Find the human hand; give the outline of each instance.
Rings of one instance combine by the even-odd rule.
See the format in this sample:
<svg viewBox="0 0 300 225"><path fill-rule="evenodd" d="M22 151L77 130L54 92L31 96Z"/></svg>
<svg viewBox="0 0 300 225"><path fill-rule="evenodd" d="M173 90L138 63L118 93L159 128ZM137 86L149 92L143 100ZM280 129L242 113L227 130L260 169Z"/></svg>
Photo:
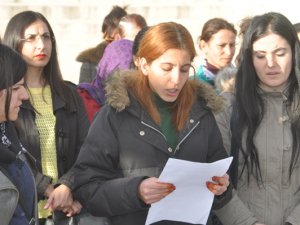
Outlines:
<svg viewBox="0 0 300 225"><path fill-rule="evenodd" d="M54 186L51 184L49 184L46 189L44 195L44 196L48 198L50 196L54 189Z"/></svg>
<svg viewBox="0 0 300 225"><path fill-rule="evenodd" d="M46 209L50 209L51 211L58 210L63 210L63 209L71 207L73 200L73 199L70 188L63 184L62 184L55 188L50 195L44 208Z"/></svg>
<svg viewBox="0 0 300 225"><path fill-rule="evenodd" d="M166 196L171 193L176 189L174 185L169 183L160 182L157 178L153 177L152 177L144 180L140 183L138 191L139 191L139 195L142 201L143 201L147 204L151 204L157 202Z"/></svg>
<svg viewBox="0 0 300 225"><path fill-rule="evenodd" d="M76 215L74 214L79 214L82 208L82 207L81 203L76 200L74 200L71 206L72 207L67 208L69 209L64 209L63 212L67 214L65 215L69 217Z"/></svg>
<svg viewBox="0 0 300 225"><path fill-rule="evenodd" d="M229 186L229 175L227 174L223 175L225 176L220 177L216 176L212 177L212 179L214 182L207 181L207 187L210 191L216 195L221 195L226 191L228 186Z"/></svg>

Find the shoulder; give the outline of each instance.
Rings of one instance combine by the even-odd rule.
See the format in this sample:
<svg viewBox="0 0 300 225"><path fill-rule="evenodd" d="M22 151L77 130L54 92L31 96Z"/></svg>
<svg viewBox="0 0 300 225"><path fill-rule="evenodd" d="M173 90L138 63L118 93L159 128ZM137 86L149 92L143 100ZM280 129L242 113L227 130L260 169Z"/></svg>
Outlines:
<svg viewBox="0 0 300 225"><path fill-rule="evenodd" d="M108 44L104 41L103 41L95 47L87 49L83 51L77 56L76 60L80 62L88 62L98 64L98 63L102 56L107 45Z"/></svg>
<svg viewBox="0 0 300 225"><path fill-rule="evenodd" d="M69 99L70 103L69 101L70 106L77 108L82 107L78 105L82 105L83 103L82 99L80 95L77 90L77 85L70 81L64 81L64 83L69 90L70 92L70 97Z"/></svg>
<svg viewBox="0 0 300 225"><path fill-rule="evenodd" d="M106 92L107 104L109 105L117 111L121 111L125 109L126 107L130 105L130 101L129 88L128 84L133 80L137 72L138 71L132 70L123 70L121 71L115 71L113 75L109 77L109 79L105 88Z"/></svg>

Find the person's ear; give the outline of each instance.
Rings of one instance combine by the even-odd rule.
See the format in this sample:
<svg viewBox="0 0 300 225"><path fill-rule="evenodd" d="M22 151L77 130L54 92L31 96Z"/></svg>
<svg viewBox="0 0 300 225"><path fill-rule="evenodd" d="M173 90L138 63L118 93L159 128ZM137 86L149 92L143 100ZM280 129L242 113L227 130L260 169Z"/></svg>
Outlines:
<svg viewBox="0 0 300 225"><path fill-rule="evenodd" d="M142 56L139 60L140 66L142 73L146 76L148 75L149 67L149 66L146 59L143 57Z"/></svg>
<svg viewBox="0 0 300 225"><path fill-rule="evenodd" d="M200 40L200 42L199 47L202 52L206 54L206 53L207 49L206 51L207 46L207 42L203 41L205 40Z"/></svg>

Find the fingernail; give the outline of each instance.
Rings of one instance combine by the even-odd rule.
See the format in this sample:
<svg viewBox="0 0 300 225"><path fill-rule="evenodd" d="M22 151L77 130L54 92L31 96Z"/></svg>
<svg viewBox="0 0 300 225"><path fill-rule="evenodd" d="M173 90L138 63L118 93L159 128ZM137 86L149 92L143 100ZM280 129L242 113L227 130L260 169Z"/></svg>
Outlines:
<svg viewBox="0 0 300 225"><path fill-rule="evenodd" d="M214 176L213 175L212 180L218 182L220 179L220 177Z"/></svg>

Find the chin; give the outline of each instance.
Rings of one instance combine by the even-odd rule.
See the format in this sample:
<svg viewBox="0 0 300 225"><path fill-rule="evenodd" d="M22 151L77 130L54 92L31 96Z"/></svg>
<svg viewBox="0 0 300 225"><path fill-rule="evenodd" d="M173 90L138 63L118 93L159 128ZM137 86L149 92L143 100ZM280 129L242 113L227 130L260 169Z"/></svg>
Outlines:
<svg viewBox="0 0 300 225"><path fill-rule="evenodd" d="M163 98L164 101L167 102L175 102L177 98L178 97L174 98L176 97L172 98L168 97L167 98Z"/></svg>

